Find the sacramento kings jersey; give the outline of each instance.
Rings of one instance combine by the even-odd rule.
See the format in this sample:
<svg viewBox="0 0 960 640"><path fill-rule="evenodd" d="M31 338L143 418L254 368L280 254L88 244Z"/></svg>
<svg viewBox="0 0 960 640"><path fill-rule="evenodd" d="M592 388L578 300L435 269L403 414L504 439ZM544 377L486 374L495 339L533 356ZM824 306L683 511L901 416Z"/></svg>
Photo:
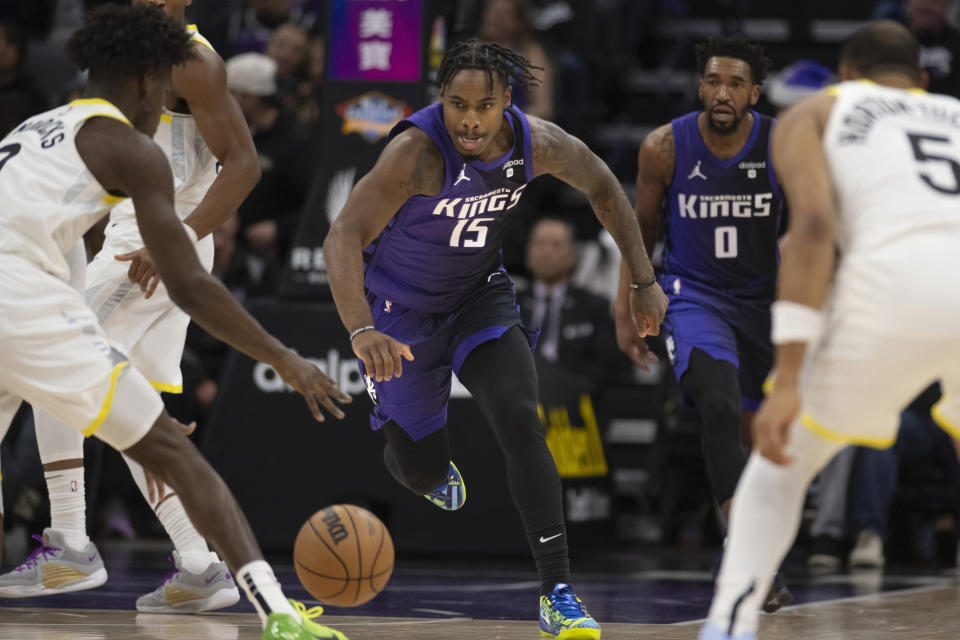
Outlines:
<svg viewBox="0 0 960 640"><path fill-rule="evenodd" d="M70 270L64 256L93 224L106 215L111 208L124 199L109 194L92 175L77 150L75 143L76 134L87 120L94 117L106 117L118 120L129 126L130 122L114 105L103 99L94 98L78 100L28 119L0 141L0 253L19 255L35 263L45 271L64 281L69 281Z"/></svg>
<svg viewBox="0 0 960 640"><path fill-rule="evenodd" d="M368 290L391 301L419 310L439 313L454 310L461 299L492 273L502 270L501 241L506 214L517 205L527 183L533 176L530 128L526 118L517 108L509 107L504 114L513 131L514 146L500 158L487 162L464 158L456 149L444 125L442 105L438 103L419 111L397 124L391 132L391 139L411 126L416 126L429 135L443 156L445 177L443 189L436 196L414 196L408 199L374 242L365 249L365 284Z"/></svg>
<svg viewBox="0 0 960 640"><path fill-rule="evenodd" d="M743 149L733 158L721 160L709 151L700 134L697 123L698 111L671 121L675 145L675 172L666 196L668 204L665 228L665 246L663 261L666 273L745 296L751 296L751 288L772 292L779 261L777 238L783 198L773 170L769 149L773 119L753 112L753 128Z"/></svg>

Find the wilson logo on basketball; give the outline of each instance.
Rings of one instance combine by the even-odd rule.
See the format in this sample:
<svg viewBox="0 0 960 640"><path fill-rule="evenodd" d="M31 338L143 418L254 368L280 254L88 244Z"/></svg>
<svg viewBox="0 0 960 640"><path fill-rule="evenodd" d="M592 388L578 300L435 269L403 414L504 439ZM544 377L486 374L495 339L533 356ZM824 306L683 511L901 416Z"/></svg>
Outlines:
<svg viewBox="0 0 960 640"><path fill-rule="evenodd" d="M326 509L322 518L322 522L326 525L328 533L336 546L350 535L334 509Z"/></svg>

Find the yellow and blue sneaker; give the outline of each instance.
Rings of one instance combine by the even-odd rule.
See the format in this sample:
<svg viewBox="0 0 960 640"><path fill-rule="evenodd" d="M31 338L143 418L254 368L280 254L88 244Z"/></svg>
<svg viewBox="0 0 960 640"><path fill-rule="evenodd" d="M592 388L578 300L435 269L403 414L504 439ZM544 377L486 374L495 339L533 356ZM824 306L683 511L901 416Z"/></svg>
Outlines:
<svg viewBox="0 0 960 640"><path fill-rule="evenodd" d="M338 631L316 623L312 621L323 613L322 607L314 607L309 609L303 604L290 598L291 603L297 611L300 619L281 613L272 613L268 616L267 623L263 631L262 640L348 640L344 634Z"/></svg>
<svg viewBox="0 0 960 640"><path fill-rule="evenodd" d="M573 592L569 585L559 582L549 594L541 596L540 603L540 622L541 636L545 638L555 638L559 640L598 640L601 636L601 631L597 622L590 616L582 602Z"/></svg>
<svg viewBox="0 0 960 640"><path fill-rule="evenodd" d="M455 464L451 460L446 480L429 494L425 494L424 497L439 508L450 511L454 511L460 509L464 504L466 500L466 494L465 485L461 475Z"/></svg>

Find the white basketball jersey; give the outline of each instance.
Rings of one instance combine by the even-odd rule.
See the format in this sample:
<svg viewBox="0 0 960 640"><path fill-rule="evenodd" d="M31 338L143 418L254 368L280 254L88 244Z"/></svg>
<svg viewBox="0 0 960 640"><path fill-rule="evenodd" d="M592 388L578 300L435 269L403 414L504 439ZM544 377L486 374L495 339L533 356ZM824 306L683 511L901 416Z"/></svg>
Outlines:
<svg viewBox="0 0 960 640"><path fill-rule="evenodd" d="M29 118L0 141L0 253L18 255L35 263L50 274L65 281L69 279L69 268L63 255L83 236L88 229L122 199L108 194L89 171L76 148L75 142L76 134L88 119L99 116L109 117L130 125L129 120L113 105L104 99L83 99Z"/></svg>
<svg viewBox="0 0 960 640"><path fill-rule="evenodd" d="M929 94L921 90L902 90L880 86L868 81L845 82L828 90L836 97L823 137L823 145L833 178L840 209L839 245L847 258L891 245L915 232L938 231L960 232L960 101L948 96Z"/></svg>
<svg viewBox="0 0 960 640"><path fill-rule="evenodd" d="M217 159L209 149L191 115L171 112L165 109L153 139L163 151L170 162L174 181L174 201L176 212L181 219L186 218L201 201L217 175ZM105 230L106 241L119 251L132 250L143 246L136 220L133 204L128 201L119 205L111 212L110 223ZM212 50L210 43L196 31L196 25L188 25L187 29L195 42Z"/></svg>

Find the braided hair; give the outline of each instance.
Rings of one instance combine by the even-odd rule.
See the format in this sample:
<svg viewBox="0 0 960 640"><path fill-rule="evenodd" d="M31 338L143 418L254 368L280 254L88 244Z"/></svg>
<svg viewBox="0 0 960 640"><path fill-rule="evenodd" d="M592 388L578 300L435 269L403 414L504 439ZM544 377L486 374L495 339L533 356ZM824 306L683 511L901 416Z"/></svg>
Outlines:
<svg viewBox="0 0 960 640"><path fill-rule="evenodd" d="M506 84L511 77L528 89L541 83L533 71L544 69L532 64L526 57L509 49L496 44L479 40L474 38L455 43L445 54L438 70L436 84L441 90L461 70L472 69L486 72L491 90L494 84L494 73Z"/></svg>

